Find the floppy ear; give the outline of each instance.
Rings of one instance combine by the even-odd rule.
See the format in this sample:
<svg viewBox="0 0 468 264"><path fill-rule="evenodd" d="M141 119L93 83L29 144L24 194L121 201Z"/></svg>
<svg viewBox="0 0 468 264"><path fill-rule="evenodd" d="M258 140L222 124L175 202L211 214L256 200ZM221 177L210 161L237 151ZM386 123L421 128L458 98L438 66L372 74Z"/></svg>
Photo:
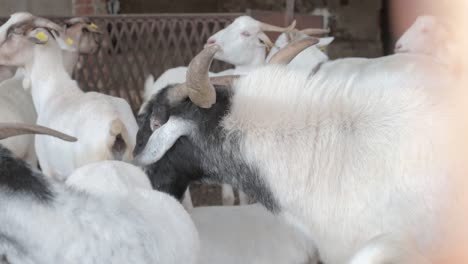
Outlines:
<svg viewBox="0 0 468 264"><path fill-rule="evenodd" d="M177 139L183 136L189 135L194 128L194 125L189 121L174 117L171 117L166 123L159 128L154 131L148 141L145 147L140 154L135 157L134 162L135 164L145 166L156 162L161 159L170 148L176 143Z"/></svg>
<svg viewBox="0 0 468 264"><path fill-rule="evenodd" d="M36 44L46 44L49 40L50 39L49 32L45 29L41 28L37 28L33 30L31 30L28 34L28 40Z"/></svg>

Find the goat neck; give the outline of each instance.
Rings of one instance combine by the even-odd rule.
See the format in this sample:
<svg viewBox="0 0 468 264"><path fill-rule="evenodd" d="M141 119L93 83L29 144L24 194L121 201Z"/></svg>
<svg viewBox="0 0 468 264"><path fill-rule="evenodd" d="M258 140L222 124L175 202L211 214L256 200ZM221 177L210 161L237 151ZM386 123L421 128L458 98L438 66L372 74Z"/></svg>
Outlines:
<svg viewBox="0 0 468 264"><path fill-rule="evenodd" d="M74 68L78 61L80 55L79 52L68 51L64 51L62 52L63 60L63 64L66 71L69 75L70 76L72 76Z"/></svg>
<svg viewBox="0 0 468 264"><path fill-rule="evenodd" d="M26 65L26 71L30 77L32 85L32 95L35 107L39 113L43 107L47 107L47 103L53 98L59 96L63 96L67 94L81 92L76 86L75 82L71 78L64 67L63 62L62 52L58 45L52 42L45 45L36 45L34 49L34 56L32 62ZM65 87L68 87L67 92L63 91Z"/></svg>

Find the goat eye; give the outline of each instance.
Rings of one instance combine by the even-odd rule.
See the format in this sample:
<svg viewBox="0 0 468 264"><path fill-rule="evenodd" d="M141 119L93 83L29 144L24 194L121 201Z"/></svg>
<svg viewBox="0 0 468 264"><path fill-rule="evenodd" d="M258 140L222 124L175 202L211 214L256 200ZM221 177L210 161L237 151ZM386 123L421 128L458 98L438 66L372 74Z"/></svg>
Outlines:
<svg viewBox="0 0 468 264"><path fill-rule="evenodd" d="M244 31L240 34L245 37L250 37L251 35L249 32L245 31Z"/></svg>

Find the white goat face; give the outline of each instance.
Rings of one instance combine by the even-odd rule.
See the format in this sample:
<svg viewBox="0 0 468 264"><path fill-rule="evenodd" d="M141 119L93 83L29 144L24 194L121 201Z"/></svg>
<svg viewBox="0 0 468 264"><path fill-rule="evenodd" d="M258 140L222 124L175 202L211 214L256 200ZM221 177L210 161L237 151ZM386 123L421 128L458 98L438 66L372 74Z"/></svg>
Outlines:
<svg viewBox="0 0 468 264"><path fill-rule="evenodd" d="M260 22L248 16L241 16L234 20L232 24L210 37L207 42L207 45L218 44L222 50L216 54L214 58L220 60L227 62L234 65L248 65L259 53L265 55L265 46L259 39L258 35L261 31L261 26Z"/></svg>
<svg viewBox="0 0 468 264"><path fill-rule="evenodd" d="M21 22L33 16L27 13L16 13L11 16L9 20L0 27L0 65L17 66L22 66L26 61L32 57L32 46L35 45L24 36L28 33L26 27L17 25Z"/></svg>
<svg viewBox="0 0 468 264"><path fill-rule="evenodd" d="M28 13L17 13L12 15L6 23L0 27L0 65L24 67L27 64L32 62L35 47L40 46L58 45L63 49L68 49L72 50L70 46L60 36L61 27L45 19L36 17ZM50 41L55 39L57 41Z"/></svg>

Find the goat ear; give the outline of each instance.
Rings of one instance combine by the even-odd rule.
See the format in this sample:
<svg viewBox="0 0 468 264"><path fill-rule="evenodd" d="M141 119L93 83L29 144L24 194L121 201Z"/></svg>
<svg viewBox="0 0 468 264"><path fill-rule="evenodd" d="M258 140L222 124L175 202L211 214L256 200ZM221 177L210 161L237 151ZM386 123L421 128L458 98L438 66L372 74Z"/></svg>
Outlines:
<svg viewBox="0 0 468 264"><path fill-rule="evenodd" d="M71 38L63 34L55 32L52 32L53 35L57 43L62 50L70 51L72 52L76 52L77 50L75 43L75 41Z"/></svg>
<svg viewBox="0 0 468 264"><path fill-rule="evenodd" d="M184 136L189 135L194 128L194 124L189 121L179 118L175 117L171 117L166 123L159 128L154 131L148 141L145 147L140 154L135 157L134 162L137 165L144 166L149 165L156 162L162 158L165 154L176 142L180 137Z"/></svg>
<svg viewBox="0 0 468 264"><path fill-rule="evenodd" d="M49 37L47 31L44 29L37 29L30 31L28 34L28 39L32 42L36 44L45 44L49 41Z"/></svg>

